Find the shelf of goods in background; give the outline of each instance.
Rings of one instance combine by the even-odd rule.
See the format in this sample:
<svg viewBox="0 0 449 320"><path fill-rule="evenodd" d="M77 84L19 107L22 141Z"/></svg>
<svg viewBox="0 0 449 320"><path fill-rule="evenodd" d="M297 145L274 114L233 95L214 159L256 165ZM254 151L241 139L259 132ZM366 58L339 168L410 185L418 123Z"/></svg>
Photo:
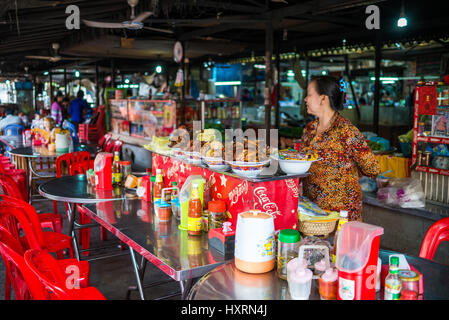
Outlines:
<svg viewBox="0 0 449 320"><path fill-rule="evenodd" d="M434 83L427 83L427 84L416 87L413 131L412 164L412 176L421 180L426 195L426 199L444 203L449 203L449 85L442 85Z"/></svg>

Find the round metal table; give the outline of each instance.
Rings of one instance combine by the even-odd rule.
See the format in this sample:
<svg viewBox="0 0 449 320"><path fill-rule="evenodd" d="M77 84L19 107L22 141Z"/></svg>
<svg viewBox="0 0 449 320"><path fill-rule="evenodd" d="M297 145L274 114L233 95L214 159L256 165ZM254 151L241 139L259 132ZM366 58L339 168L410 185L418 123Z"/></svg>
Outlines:
<svg viewBox="0 0 449 320"><path fill-rule="evenodd" d="M292 300L288 288L288 282L279 278L275 270L262 274L251 274L238 271L233 260L216 268L201 278L192 288L188 296L189 300ZM449 299L449 288L446 284L449 278L449 266L433 262L429 260L405 255L409 264L414 266L417 270L423 274L424 293L423 296L425 300ZM311 292L309 300L320 300L317 285L317 281L313 279ZM388 264L388 258L390 254L398 254L395 252L384 250L380 250L379 255L383 264ZM376 294L376 299L381 299L382 295L380 292Z"/></svg>
<svg viewBox="0 0 449 320"><path fill-rule="evenodd" d="M64 176L60 178L56 178L41 184L38 189L40 195L51 200L60 201L68 203L69 233L72 237L76 259L80 259L78 244L76 239L75 230L86 226L75 223L76 213L76 204L98 203L106 201L121 200L125 199L125 191L121 188L117 188L114 190L96 190L94 186L89 185L87 181L86 175L82 174L70 176Z"/></svg>

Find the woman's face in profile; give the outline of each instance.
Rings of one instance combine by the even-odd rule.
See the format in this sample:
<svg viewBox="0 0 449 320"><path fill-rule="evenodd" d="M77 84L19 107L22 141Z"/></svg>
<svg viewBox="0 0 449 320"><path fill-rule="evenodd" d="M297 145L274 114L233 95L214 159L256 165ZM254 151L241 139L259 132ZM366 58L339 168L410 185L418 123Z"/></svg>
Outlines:
<svg viewBox="0 0 449 320"><path fill-rule="evenodd" d="M315 81L312 81L308 86L307 91L307 95L304 99L307 107L307 112L312 115L318 115L320 112L322 106L321 104L322 98L318 93L316 90L316 86Z"/></svg>

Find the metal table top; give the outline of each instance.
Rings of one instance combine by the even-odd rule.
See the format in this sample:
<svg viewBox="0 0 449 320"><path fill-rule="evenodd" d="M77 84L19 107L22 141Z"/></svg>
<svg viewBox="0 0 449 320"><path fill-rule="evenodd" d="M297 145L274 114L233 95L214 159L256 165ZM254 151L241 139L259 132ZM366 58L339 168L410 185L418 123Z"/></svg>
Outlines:
<svg viewBox="0 0 449 320"><path fill-rule="evenodd" d="M38 146L29 146L27 147L21 147L10 150L9 153L16 156L28 158L35 158L44 157L55 158L63 154L64 153L58 153L49 151L48 148L42 146L36 147Z"/></svg>
<svg viewBox="0 0 449 320"><path fill-rule="evenodd" d="M192 288L187 299L196 300L292 300L288 288L288 282L279 278L275 270L262 274L251 274L242 272L235 268L234 260L218 267L200 279ZM449 287L445 284L449 278L449 266L437 263L421 258L406 255L407 261L423 274L424 293L422 294L425 300L449 299ZM309 300L320 300L317 281L313 279L311 292ZM379 255L383 264L388 264L388 255L398 253L386 250L380 250ZM381 300L383 296L381 291L376 294L376 299Z"/></svg>
<svg viewBox="0 0 449 320"><path fill-rule="evenodd" d="M133 249L176 281L180 281L200 277L225 262L224 256L208 246L208 234L204 233L200 236L188 236L187 231L178 229L179 221L173 215L168 222L159 221L155 215L152 204L143 200L127 198L123 200L84 205L82 209L85 213L108 230Z"/></svg>
<svg viewBox="0 0 449 320"><path fill-rule="evenodd" d="M124 190L120 188L113 190L95 190L95 187L91 186L87 183L86 175L82 174L71 176L66 176L54 179L41 184L38 190L41 195L51 200L53 200L71 203L94 203L119 199L125 199Z"/></svg>

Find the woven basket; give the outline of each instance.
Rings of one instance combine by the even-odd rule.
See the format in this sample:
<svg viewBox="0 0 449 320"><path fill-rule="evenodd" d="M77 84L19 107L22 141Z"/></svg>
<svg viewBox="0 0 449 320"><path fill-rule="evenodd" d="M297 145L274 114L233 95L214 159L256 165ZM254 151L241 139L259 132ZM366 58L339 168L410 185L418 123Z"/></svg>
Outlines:
<svg viewBox="0 0 449 320"><path fill-rule="evenodd" d="M331 220L329 221L299 221L299 231L305 235L306 236L319 236L323 238L326 238L335 230L336 224L338 220Z"/></svg>

